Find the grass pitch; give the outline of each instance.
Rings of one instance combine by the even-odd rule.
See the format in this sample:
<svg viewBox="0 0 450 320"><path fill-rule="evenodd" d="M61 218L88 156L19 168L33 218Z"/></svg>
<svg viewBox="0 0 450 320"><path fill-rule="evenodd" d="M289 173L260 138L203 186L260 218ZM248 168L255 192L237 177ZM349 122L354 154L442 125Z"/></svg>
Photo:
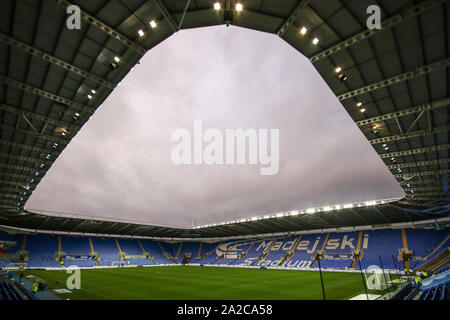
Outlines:
<svg viewBox="0 0 450 320"><path fill-rule="evenodd" d="M254 299L267 300L306 300L323 299L320 277L319 272L260 269L230 268L190 266L172 266L170 267L122 268L106 269L87 269L81 270L81 289L68 294L59 295L62 299L101 300L143 300L147 299L158 300L250 300ZM360 273L322 272L326 298L336 300L347 299L365 292ZM70 275L63 271L28 270L25 275L35 275L45 280L48 284L50 290L66 288L66 280Z"/></svg>

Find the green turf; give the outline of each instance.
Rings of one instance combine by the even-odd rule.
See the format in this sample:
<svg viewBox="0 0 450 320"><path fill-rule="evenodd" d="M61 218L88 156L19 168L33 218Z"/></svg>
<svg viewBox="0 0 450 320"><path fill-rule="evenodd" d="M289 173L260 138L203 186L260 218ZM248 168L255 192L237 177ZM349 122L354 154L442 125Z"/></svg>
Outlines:
<svg viewBox="0 0 450 320"><path fill-rule="evenodd" d="M165 300L178 299L182 300L191 299L240 299L258 299L267 300L285 299L290 300L323 299L319 272L259 269L181 266L168 267L93 269L87 269L81 270L81 289L69 294L59 295L64 299L113 299L117 300L130 299L137 300L148 299ZM347 273L323 272L326 298L337 300L350 298L364 292L360 273ZM64 271L57 271L29 270L26 274L33 274L46 280L49 285L49 289L58 289L65 288L66 279L71 276Z"/></svg>

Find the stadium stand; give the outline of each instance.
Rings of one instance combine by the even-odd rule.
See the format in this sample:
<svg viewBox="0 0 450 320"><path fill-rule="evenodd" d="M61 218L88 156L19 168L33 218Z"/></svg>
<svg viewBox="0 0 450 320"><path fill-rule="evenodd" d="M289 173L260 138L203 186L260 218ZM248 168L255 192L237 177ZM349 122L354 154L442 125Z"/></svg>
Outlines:
<svg viewBox="0 0 450 320"><path fill-rule="evenodd" d="M14 301L31 300L35 300L34 296L24 288L16 283L12 280L5 277L0 277L0 300Z"/></svg>
<svg viewBox="0 0 450 320"><path fill-rule="evenodd" d="M389 269L403 270L406 266L399 253L404 247L401 229L382 229L353 232L306 234L282 237L208 242L191 241L175 242L168 242L145 239L61 236L41 234L27 234L26 249L30 256L25 262L29 268L60 267L57 254L62 251L65 268L73 264L82 267L94 267L96 263L92 257L93 250L99 257L99 266L110 266L120 261L133 265L174 264L182 264L185 256L189 256L188 262L202 264L265 267L300 268L316 267L314 257L317 252L322 252L321 267L327 269L342 269L359 268L354 259L354 251L361 251L361 267L365 269L374 265ZM409 249L413 254L411 265L417 271L425 270L433 273L444 270L448 265L450 257L448 242L449 237L448 229L409 229L405 231ZM11 235L1 231L0 239L19 243L23 243L24 235ZM12 263L19 263L19 260L0 259L0 266L5 267ZM18 244L12 250L18 250Z"/></svg>
<svg viewBox="0 0 450 320"><path fill-rule="evenodd" d="M435 275L432 277L423 280L422 284L409 294L406 300L450 300L450 271L446 271Z"/></svg>

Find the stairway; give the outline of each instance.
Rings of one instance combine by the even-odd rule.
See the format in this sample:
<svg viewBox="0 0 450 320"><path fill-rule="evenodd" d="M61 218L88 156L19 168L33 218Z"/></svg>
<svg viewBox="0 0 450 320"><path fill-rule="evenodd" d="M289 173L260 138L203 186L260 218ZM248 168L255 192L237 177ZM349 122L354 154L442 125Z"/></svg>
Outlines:
<svg viewBox="0 0 450 320"><path fill-rule="evenodd" d="M122 250L118 241L118 239L115 239L116 244L119 251L119 254L120 260L126 261L127 265L131 264L130 263L125 257L125 256Z"/></svg>
<svg viewBox="0 0 450 320"><path fill-rule="evenodd" d="M402 237L403 247L403 251L404 253L408 252L408 247L406 233L404 229L401 229ZM404 264L404 268L408 270L410 269L409 261L407 260L403 260Z"/></svg>
<svg viewBox="0 0 450 320"><path fill-rule="evenodd" d="M175 261L178 261L179 255L181 251L183 243L181 240L176 256L175 259Z"/></svg>
<svg viewBox="0 0 450 320"><path fill-rule="evenodd" d="M253 241L249 247L249 248L245 249L247 250L245 251L237 258L228 264L231 265L237 262L238 261L243 259L248 253L249 252L256 242L257 241Z"/></svg>
<svg viewBox="0 0 450 320"><path fill-rule="evenodd" d="M165 258L173 262L173 257L165 251L163 247L159 241L156 242L159 247L161 250Z"/></svg>
<svg viewBox="0 0 450 320"><path fill-rule="evenodd" d="M93 257L97 256L97 259L94 259L96 266L100 266L100 264L98 260L98 256L95 253L95 252L92 240L93 239L89 238L89 242L91 250L91 256Z"/></svg>
<svg viewBox="0 0 450 320"><path fill-rule="evenodd" d="M432 259L428 261L414 270L415 271L425 271L431 273L433 273L439 270L444 267L450 263L450 248L448 248L442 252L438 255Z"/></svg>
<svg viewBox="0 0 450 320"><path fill-rule="evenodd" d="M200 260L202 247L203 242L201 240L199 247L197 258L197 260Z"/></svg>
<svg viewBox="0 0 450 320"><path fill-rule="evenodd" d="M24 255L26 250L27 235L24 235L23 241L22 244L21 251ZM22 269L23 267L24 262L25 260L25 256L23 255L21 255L19 265L19 269Z"/></svg>
<svg viewBox="0 0 450 320"><path fill-rule="evenodd" d="M295 249L296 249L300 240L302 236L300 235L296 240L291 250L284 255L284 256L278 265L278 266L282 266L287 263L287 262L291 260L295 253Z"/></svg>
<svg viewBox="0 0 450 320"><path fill-rule="evenodd" d="M278 239L279 238L275 238L270 244L266 250L264 250L264 252L251 264L252 266L259 262L260 261L264 260L268 255L270 251L270 250Z"/></svg>
<svg viewBox="0 0 450 320"><path fill-rule="evenodd" d="M358 235L358 237L356 249L355 251L358 252L360 252L362 237L362 231L360 231ZM357 258L353 258L352 262L349 269L354 270L356 264L358 260ZM362 256L360 256L360 260L362 260Z"/></svg>
<svg viewBox="0 0 450 320"><path fill-rule="evenodd" d="M326 236L321 248L319 252L322 254L323 253L325 248L328 241L328 239L330 234L328 233ZM314 260L310 267L313 268L317 262L317 259L314 259Z"/></svg>
<svg viewBox="0 0 450 320"><path fill-rule="evenodd" d="M143 252L143 253L147 258L147 259L155 265L157 264L153 261L153 257L149 254L151 253L147 253L142 244L140 240L139 239L137 240L139 245Z"/></svg>

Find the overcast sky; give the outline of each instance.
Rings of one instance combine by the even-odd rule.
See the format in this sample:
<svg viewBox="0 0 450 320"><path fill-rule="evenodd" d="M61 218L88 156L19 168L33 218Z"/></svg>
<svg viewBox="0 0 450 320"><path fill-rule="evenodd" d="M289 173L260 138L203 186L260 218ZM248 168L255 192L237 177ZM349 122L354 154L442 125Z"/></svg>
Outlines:
<svg viewBox="0 0 450 320"><path fill-rule="evenodd" d="M233 27L220 26L179 32L150 51L109 97L58 158L27 203L26 208L133 220L164 225L191 227L193 216L199 225L289 210L403 196L403 190L310 62L293 48L274 35ZM171 133L178 128L185 128L192 132L194 120L202 120L205 128L232 129L280 129L280 167L277 175L260 176L259 165L174 165L171 160L171 152L176 143L171 141Z"/></svg>

